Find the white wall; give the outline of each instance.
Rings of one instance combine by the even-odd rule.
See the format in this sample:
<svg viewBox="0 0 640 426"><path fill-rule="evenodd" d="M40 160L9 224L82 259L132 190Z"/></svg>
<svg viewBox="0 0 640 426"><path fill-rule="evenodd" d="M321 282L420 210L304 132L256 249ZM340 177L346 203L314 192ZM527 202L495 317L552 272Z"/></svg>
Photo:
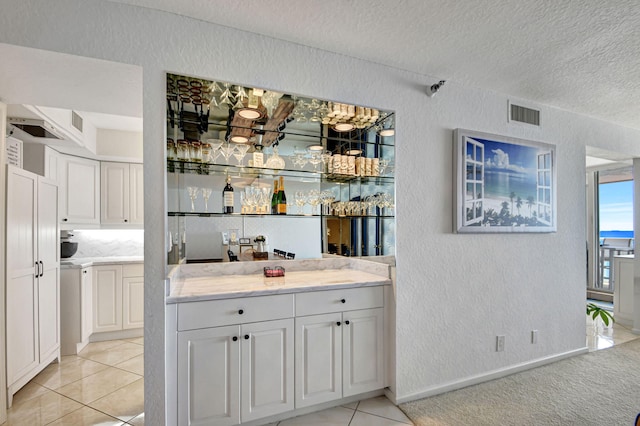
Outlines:
<svg viewBox="0 0 640 426"><path fill-rule="evenodd" d="M0 42L9 43L141 65L144 71L145 246L145 408L148 424L162 424L164 319L165 226L164 149L164 71L184 73L397 111L396 193L397 209L397 397L404 400L443 389L501 369L585 348L585 223L584 158L586 145L640 155L640 132L543 106L543 129L537 130L506 124L507 97L498 93L449 82L434 99L426 96L423 89L438 78L424 76L172 15L105 2L69 0L55 1L7 0L0 16ZM558 232L554 234L522 235L452 235L452 130L464 128L557 144L558 164ZM506 351L497 354L494 349L496 334L506 334ZM539 329L539 344L531 345L528 337L531 329Z"/></svg>
<svg viewBox="0 0 640 426"><path fill-rule="evenodd" d="M78 242L78 249L72 258L102 257L123 256L144 256L144 230L138 229L133 230L119 229L97 229L95 230L76 230L72 231L73 236L72 241Z"/></svg>
<svg viewBox="0 0 640 426"><path fill-rule="evenodd" d="M98 129L97 132L95 153L102 158L112 158L117 159L126 158L130 161L134 162L142 162L143 156L143 136L141 132L117 130L109 129Z"/></svg>

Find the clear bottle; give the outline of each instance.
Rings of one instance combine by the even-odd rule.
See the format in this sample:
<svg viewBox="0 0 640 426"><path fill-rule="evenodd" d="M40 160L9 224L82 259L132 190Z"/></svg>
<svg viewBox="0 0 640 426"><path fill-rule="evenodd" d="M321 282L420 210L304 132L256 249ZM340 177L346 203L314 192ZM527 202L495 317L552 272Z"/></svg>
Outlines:
<svg viewBox="0 0 640 426"><path fill-rule="evenodd" d="M224 188L222 193L223 197L223 213L228 214L233 213L234 207L234 190L231 184L231 177L227 174L226 185Z"/></svg>
<svg viewBox="0 0 640 426"><path fill-rule="evenodd" d="M287 214L287 205L285 192L284 185L284 180L283 176L280 176L279 181L279 185L277 211L278 214L285 215Z"/></svg>

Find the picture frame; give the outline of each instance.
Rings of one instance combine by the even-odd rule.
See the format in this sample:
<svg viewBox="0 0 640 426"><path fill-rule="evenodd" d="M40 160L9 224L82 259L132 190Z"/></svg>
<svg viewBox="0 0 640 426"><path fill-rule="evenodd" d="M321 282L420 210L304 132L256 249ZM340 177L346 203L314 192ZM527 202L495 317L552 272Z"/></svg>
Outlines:
<svg viewBox="0 0 640 426"><path fill-rule="evenodd" d="M551 144L486 133L463 129L454 129L454 219L454 233L551 233L557 231L557 171L556 146Z"/></svg>

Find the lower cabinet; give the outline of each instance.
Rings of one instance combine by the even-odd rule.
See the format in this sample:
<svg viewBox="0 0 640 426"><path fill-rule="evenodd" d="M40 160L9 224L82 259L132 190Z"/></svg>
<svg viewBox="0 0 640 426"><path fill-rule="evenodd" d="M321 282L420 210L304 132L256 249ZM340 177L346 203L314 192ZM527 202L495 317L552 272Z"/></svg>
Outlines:
<svg viewBox="0 0 640 426"><path fill-rule="evenodd" d="M371 309L296 318L296 343L295 364L296 384L295 400L296 408L306 407L383 388L384 386L383 308Z"/></svg>
<svg viewBox="0 0 640 426"><path fill-rule="evenodd" d="M279 320L178 332L178 393L180 425L233 425L288 411L294 410L293 395L293 319Z"/></svg>
<svg viewBox="0 0 640 426"><path fill-rule="evenodd" d="M383 286L348 289L181 303L177 307L177 382L178 424L228 426L252 421L310 406L385 388Z"/></svg>
<svg viewBox="0 0 640 426"><path fill-rule="evenodd" d="M67 268L61 269L60 277L61 309L61 355L74 355L83 349L89 341L89 337L92 332L93 321L92 278L92 267L85 268Z"/></svg>
<svg viewBox="0 0 640 426"><path fill-rule="evenodd" d="M114 264L112 265L101 265L93 267L93 283L92 287L93 309L93 323L92 332L96 333L103 332L110 332L143 327L144 295L144 287L143 264Z"/></svg>

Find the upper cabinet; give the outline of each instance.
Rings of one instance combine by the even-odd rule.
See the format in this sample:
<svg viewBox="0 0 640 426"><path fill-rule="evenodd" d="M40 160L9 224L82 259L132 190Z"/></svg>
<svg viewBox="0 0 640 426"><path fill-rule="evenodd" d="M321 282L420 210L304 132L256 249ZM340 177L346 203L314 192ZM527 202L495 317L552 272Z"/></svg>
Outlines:
<svg viewBox="0 0 640 426"><path fill-rule="evenodd" d="M101 224L142 224L144 215L143 204L143 183L142 164L135 164L111 162L101 162Z"/></svg>
<svg viewBox="0 0 640 426"><path fill-rule="evenodd" d="M237 228L245 229L245 220L255 217L282 218L319 218L321 229L320 245L323 252L352 256L395 254L395 189L393 165L395 158L395 115L392 111L277 92L223 82L168 74L167 79L167 129L168 215L176 218L203 217L217 217L236 218ZM227 183L234 189L233 205L223 205L222 190ZM284 185L286 200L279 202L274 193L274 181ZM266 221L258 227L268 233L271 226L274 234L280 226ZM170 221L170 226L180 226L184 221ZM311 220L308 226L317 226L318 221ZM285 205L273 209L272 203Z"/></svg>
<svg viewBox="0 0 640 426"><path fill-rule="evenodd" d="M59 216L62 229L71 229L70 225L100 225L100 162L93 160L78 157L62 155L58 159L58 182L60 189Z"/></svg>

